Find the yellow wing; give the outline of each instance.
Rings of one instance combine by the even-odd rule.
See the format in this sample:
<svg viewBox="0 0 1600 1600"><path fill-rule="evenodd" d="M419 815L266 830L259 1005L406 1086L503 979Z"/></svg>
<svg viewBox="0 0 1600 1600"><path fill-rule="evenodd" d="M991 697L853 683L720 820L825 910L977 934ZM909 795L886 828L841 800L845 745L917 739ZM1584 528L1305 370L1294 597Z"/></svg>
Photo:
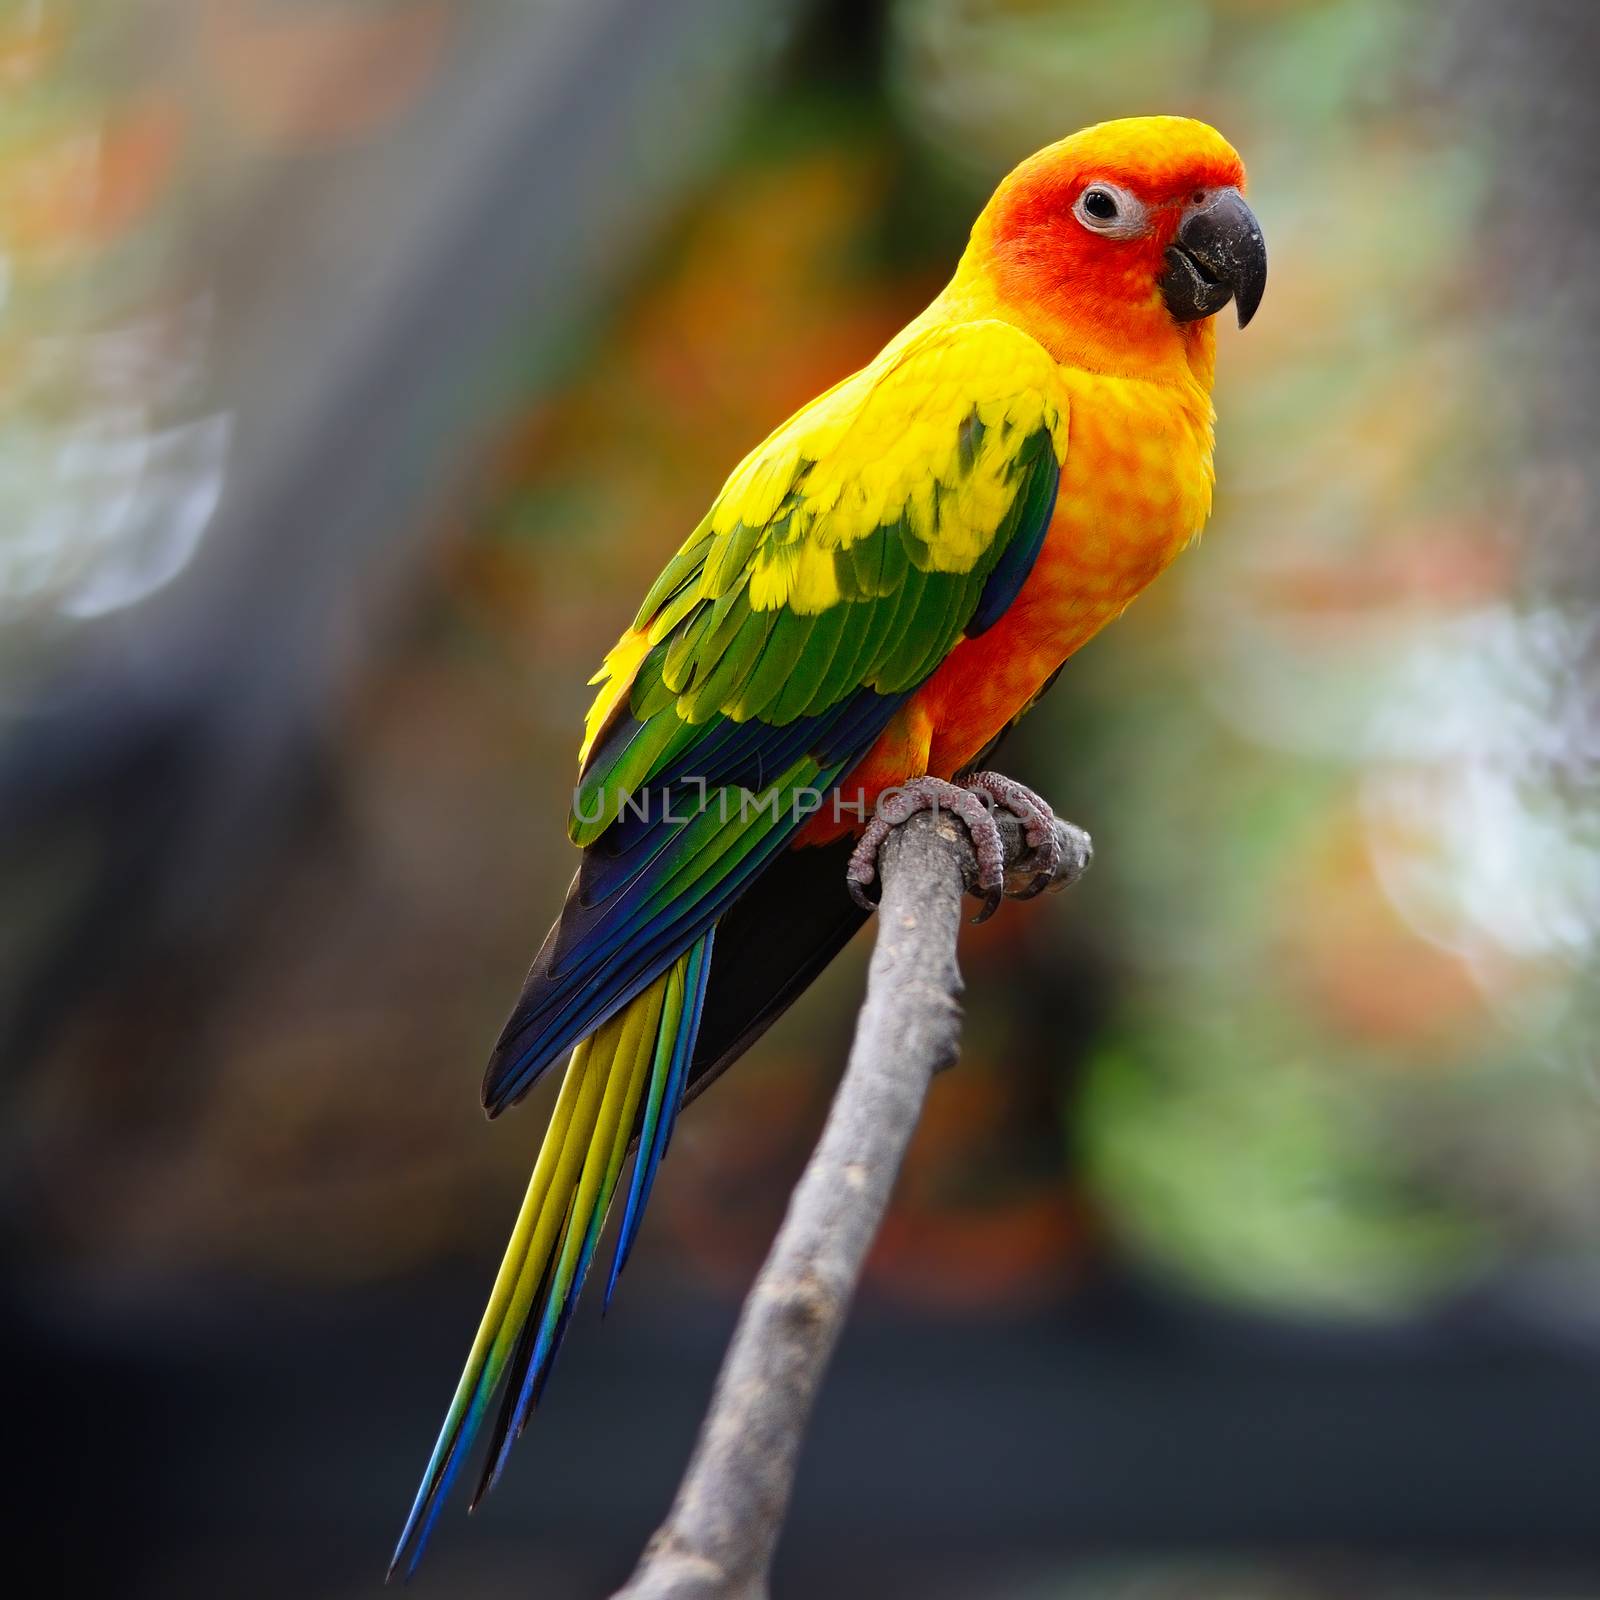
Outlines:
<svg viewBox="0 0 1600 1600"><path fill-rule="evenodd" d="M989 626L1021 585L1045 531L1067 442L1067 396L1054 361L1040 345L1009 323L985 321L911 328L870 364L797 413L736 466L710 511L651 588L631 629L605 659L580 761L588 779L612 776L586 770L597 745L625 708L642 724L667 716L633 752L650 752L645 768L628 761L628 781L643 782L667 745L680 756L692 730L725 717L781 725L825 710L864 687L888 696L926 678L963 634Z"/></svg>

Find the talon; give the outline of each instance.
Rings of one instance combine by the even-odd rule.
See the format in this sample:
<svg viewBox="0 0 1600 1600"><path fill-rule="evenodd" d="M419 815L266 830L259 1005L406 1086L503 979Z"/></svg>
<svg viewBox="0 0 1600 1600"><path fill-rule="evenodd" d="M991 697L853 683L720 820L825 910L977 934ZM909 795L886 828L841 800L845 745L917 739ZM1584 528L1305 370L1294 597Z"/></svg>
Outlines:
<svg viewBox="0 0 1600 1600"><path fill-rule="evenodd" d="M1062 863L1063 852L1060 839L1053 826L1043 840L1032 846L1038 869L1024 889L1013 892L1012 899L1025 900L1034 898L1046 890L1054 881Z"/></svg>
<svg viewBox="0 0 1600 1600"><path fill-rule="evenodd" d="M1051 885L1061 865L1062 849L1056 830L1053 810L1041 797L1024 785L999 773L984 771L969 775L961 780L963 789L983 795L1016 816L1023 826L1024 838L1036 861L1037 870L1025 886L1011 894L1012 899L1032 899Z"/></svg>
<svg viewBox="0 0 1600 1600"><path fill-rule="evenodd" d="M857 907L870 914L877 910L877 901L867 893L867 887L853 876L847 876L847 890L852 900Z"/></svg>
<svg viewBox="0 0 1600 1600"><path fill-rule="evenodd" d="M854 903L862 910L871 913L877 909L877 903L866 891L878 880L877 859L879 851L890 830L890 824L880 815L874 817L864 830L851 855L846 872L847 889Z"/></svg>

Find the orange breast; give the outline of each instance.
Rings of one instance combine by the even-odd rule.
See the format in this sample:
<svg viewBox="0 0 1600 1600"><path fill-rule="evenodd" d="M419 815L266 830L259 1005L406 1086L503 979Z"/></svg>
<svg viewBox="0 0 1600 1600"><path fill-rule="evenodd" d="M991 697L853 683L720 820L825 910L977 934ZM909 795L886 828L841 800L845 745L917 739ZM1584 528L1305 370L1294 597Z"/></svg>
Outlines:
<svg viewBox="0 0 1600 1600"><path fill-rule="evenodd" d="M883 790L925 773L949 779L970 765L999 733L1026 710L1065 659L1122 612L1198 533L1209 511L1212 485L1212 412L1208 394L1198 384L1176 387L1067 370L1071 400L1068 450L1051 527L1034 569L1007 613L983 635L961 642L905 706L841 788L852 804L859 796L868 810ZM851 816L836 824L826 807L801 837L801 843L821 843L851 829Z"/></svg>

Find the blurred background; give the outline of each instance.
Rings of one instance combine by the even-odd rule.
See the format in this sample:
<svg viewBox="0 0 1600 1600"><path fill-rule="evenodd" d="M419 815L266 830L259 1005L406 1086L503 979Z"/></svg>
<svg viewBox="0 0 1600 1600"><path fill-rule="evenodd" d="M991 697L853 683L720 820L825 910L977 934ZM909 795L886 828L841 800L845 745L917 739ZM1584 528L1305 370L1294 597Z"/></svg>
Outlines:
<svg viewBox="0 0 1600 1600"><path fill-rule="evenodd" d="M1213 120L1245 154L1274 265L1249 334L1221 331L1219 498L1206 541L1067 671L1003 762L1096 836L1099 861L1083 886L966 935L966 1056L936 1086L806 1451L776 1593L1082 1600L1600 1597L1599 679L1594 428L1600 378L1600 11L1580 1L1423 7L1392 0L540 0L4 0L0 8L0 1291L16 1486L6 1518L43 1595L374 1595L524 1186L550 1094L489 1127L476 1103L480 1065L574 865L562 828L589 673L735 460L793 408L870 356L940 286L988 189L1021 154L1097 118L1169 110ZM452 1506L418 1582L422 1595L598 1597L621 1579L669 1500L737 1307L820 1124L860 996L863 945L683 1121L626 1286L605 1327L587 1302L550 1395L499 1492L469 1526Z"/></svg>

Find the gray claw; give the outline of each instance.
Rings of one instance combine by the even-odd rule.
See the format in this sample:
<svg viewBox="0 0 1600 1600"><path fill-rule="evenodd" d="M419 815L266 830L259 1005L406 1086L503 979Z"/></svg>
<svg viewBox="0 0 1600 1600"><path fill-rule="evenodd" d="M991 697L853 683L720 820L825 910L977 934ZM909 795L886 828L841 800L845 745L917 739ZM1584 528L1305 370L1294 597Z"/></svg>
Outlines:
<svg viewBox="0 0 1600 1600"><path fill-rule="evenodd" d="M846 875L847 887L854 903L867 912L876 908L865 892L878 878L877 857L890 830L921 810L938 811L941 807L963 822L973 843L978 868L976 888L983 893L983 903L973 922L982 922L995 912L1003 895L1004 852L1001 837L986 804L971 787L926 776L913 780L880 799L875 816L865 828L850 857Z"/></svg>

